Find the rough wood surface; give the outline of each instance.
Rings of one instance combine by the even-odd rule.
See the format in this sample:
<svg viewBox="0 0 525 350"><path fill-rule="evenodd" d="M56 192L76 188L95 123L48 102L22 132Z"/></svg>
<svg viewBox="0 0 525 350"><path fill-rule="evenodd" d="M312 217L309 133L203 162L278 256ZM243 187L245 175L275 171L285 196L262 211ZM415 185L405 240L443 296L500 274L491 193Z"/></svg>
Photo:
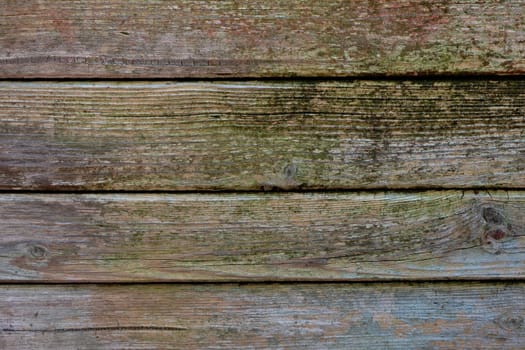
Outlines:
<svg viewBox="0 0 525 350"><path fill-rule="evenodd" d="M330 0L326 1L302 0L270 1L265 0L239 1L216 1L186 0L173 1L85 0L31 0L21 1L7 0L0 3L0 77L20 78L43 77L200 77L239 76L250 77L273 76L330 76L452 74L486 73L491 74L522 74L525 70L525 2L520 0L482 1L362 0Z"/></svg>
<svg viewBox="0 0 525 350"><path fill-rule="evenodd" d="M0 346L5 349L175 349L389 349L397 350L464 349L524 349L525 284L441 284L383 284L361 285L351 284L295 285L143 285L111 286L1 286L0 291Z"/></svg>
<svg viewBox="0 0 525 350"><path fill-rule="evenodd" d="M83 282L222 281L370 280L465 279L523 278L525 271L525 194L521 192L498 192L482 193L447 191L415 193L346 193L179 195L87 195L1 194L0 199L0 281Z"/></svg>
<svg viewBox="0 0 525 350"><path fill-rule="evenodd" d="M174 83L156 82L91 83L64 82L0 83L0 189L73 190L194 190L333 189L451 187L486 187L525 188L525 80L476 80L469 81L366 81Z"/></svg>

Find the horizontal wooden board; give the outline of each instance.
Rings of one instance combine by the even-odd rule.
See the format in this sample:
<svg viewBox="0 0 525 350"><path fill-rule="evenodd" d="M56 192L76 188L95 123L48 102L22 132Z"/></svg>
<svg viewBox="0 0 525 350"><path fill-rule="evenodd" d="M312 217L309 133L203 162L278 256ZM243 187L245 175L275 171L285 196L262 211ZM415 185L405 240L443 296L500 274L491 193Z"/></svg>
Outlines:
<svg viewBox="0 0 525 350"><path fill-rule="evenodd" d="M163 82L82 83L74 82L0 82L0 190L195 190L324 189L478 187L525 188L525 80L475 80L468 81L365 81L173 83Z"/></svg>
<svg viewBox="0 0 525 350"><path fill-rule="evenodd" d="M193 285L61 286L0 286L0 346L5 349L35 350L40 349L259 349L429 349L524 349L525 288L524 284L449 284L383 284L361 285L356 284L220 285Z"/></svg>
<svg viewBox="0 0 525 350"><path fill-rule="evenodd" d="M0 194L0 281L79 282L230 281L284 281L307 280L318 281L347 280L491 279L498 278L522 279L525 275L525 194L521 192L499 192L481 193L447 191L414 193L317 193L295 194L154 195L136 194L87 195Z"/></svg>
<svg viewBox="0 0 525 350"><path fill-rule="evenodd" d="M119 0L106 1L34 0L19 1L7 0L0 4L0 78L69 77L102 77L106 78L137 77L223 77L332 76L453 74L483 73L488 74L522 74L525 70L525 2L521 0L485 1L471 1L375 0L329 0L321 2L312 0L287 0L269 2L265 0L240 1L162 0L139 1Z"/></svg>

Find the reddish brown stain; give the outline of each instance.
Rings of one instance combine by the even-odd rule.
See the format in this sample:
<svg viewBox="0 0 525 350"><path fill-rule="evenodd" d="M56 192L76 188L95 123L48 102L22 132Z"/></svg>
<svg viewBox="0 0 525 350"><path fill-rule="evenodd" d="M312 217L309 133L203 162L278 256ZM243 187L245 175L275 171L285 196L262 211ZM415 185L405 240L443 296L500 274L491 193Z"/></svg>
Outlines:
<svg viewBox="0 0 525 350"><path fill-rule="evenodd" d="M439 6L433 6L417 1L409 1L401 3L379 2L367 7L367 21L372 27L369 33L380 32L382 38L388 38L392 44L390 47L383 42L376 48L382 51L387 55L399 45L404 45L403 54L425 47L431 39L437 35L449 22L450 18L447 14L448 11L446 3ZM373 42L369 43L373 47L380 43L376 38L377 43Z"/></svg>
<svg viewBox="0 0 525 350"><path fill-rule="evenodd" d="M495 230L489 231L487 234L487 236L495 240L499 240L503 239L506 235L504 231L497 229Z"/></svg>
<svg viewBox="0 0 525 350"><path fill-rule="evenodd" d="M28 13L42 14L41 16L43 20L40 22L41 26L40 30L43 32L51 30L59 34L61 41L62 39L61 45L66 45L70 48L75 42L75 16L71 9L64 8L64 4L58 2L54 3L50 2L41 4L40 3L34 4L31 7L27 8Z"/></svg>

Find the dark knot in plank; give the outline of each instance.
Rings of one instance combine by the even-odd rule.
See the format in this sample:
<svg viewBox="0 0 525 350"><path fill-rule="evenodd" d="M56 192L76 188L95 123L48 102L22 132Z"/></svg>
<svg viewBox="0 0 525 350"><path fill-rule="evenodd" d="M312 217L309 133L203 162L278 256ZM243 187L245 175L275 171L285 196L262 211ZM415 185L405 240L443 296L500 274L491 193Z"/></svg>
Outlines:
<svg viewBox="0 0 525 350"><path fill-rule="evenodd" d="M481 214L485 223L483 231L480 238L481 247L486 251L493 254L500 254L504 252L503 243L512 237L512 226L501 212L497 209L493 207L486 207L482 209Z"/></svg>
<svg viewBox="0 0 525 350"><path fill-rule="evenodd" d="M499 225L503 224L504 220L504 218L502 214L498 212L495 208L489 207L487 207L483 209L482 214L483 218L487 223L492 224Z"/></svg>
<svg viewBox="0 0 525 350"><path fill-rule="evenodd" d="M506 313L499 316L499 317L495 319L495 323L501 328L506 330L513 331L520 330L524 328L524 317L520 315L517 315L513 313Z"/></svg>
<svg viewBox="0 0 525 350"><path fill-rule="evenodd" d="M45 259L48 254L48 252L46 248L41 245L33 245L29 247L28 251L31 257L35 259L40 260Z"/></svg>

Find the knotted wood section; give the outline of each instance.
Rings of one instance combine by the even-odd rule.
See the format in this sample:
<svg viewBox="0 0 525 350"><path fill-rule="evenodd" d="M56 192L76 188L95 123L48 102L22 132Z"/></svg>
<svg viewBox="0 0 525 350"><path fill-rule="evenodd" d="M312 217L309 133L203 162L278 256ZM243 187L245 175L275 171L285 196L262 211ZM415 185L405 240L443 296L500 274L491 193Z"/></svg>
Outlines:
<svg viewBox="0 0 525 350"><path fill-rule="evenodd" d="M143 194L102 194L84 195L0 194L0 279L4 281L65 282L244 281L348 281L522 278L525 266L525 222L522 213L525 208L525 198L521 192L499 192L481 193L455 191L408 193L388 192L384 193L210 194L147 195Z"/></svg>

